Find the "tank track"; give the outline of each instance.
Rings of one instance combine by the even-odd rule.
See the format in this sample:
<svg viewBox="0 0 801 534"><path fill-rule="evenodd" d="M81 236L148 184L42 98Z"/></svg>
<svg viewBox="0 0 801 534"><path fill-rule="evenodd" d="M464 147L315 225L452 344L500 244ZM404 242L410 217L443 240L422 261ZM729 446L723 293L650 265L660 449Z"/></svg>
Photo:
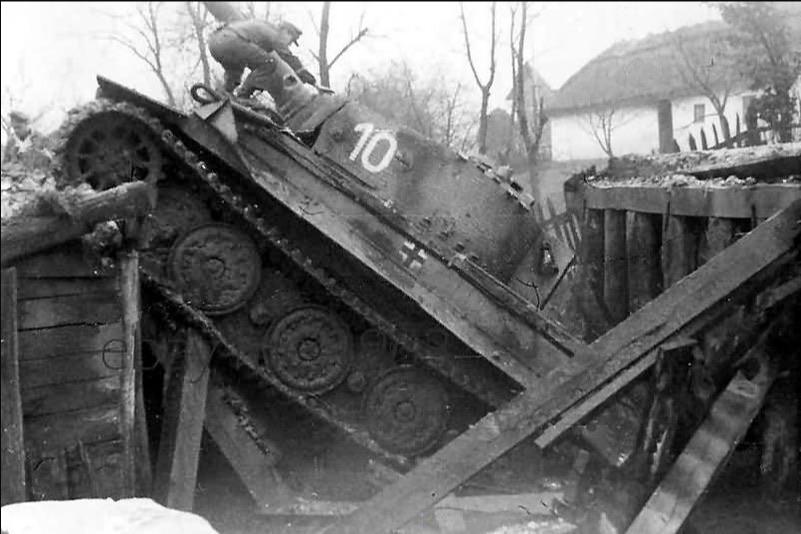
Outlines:
<svg viewBox="0 0 801 534"><path fill-rule="evenodd" d="M191 174L191 181L204 184L228 210L246 222L262 242L257 244L263 248L265 244L281 253L325 289L330 296L345 305L402 348L418 361L492 407L501 405L510 395L498 391L496 384L474 373L468 373L459 367L457 358L447 358L432 354L420 338L404 330L343 285L305 254L299 245L284 237L279 229L269 225L259 215L259 206L246 200L222 181L219 175L184 144L178 136L142 109L128 103L99 99L71 111L57 134L56 161L63 161L70 132L79 124L94 114L112 112L123 114L146 125L165 150ZM181 294L174 290L172 281L148 269L142 269L143 282L156 291L185 322L200 330L217 347L216 354L222 357L239 373L245 373L246 378L265 382L314 415L348 434L352 440L391 464L404 468L411 467L411 460L404 456L386 451L370 437L366 430L349 423L337 407L316 397L292 390L275 377L258 366L224 335L209 317L185 302ZM238 410L244 429L253 428L247 421L247 411ZM56 168L56 178L66 176L66 170Z"/></svg>

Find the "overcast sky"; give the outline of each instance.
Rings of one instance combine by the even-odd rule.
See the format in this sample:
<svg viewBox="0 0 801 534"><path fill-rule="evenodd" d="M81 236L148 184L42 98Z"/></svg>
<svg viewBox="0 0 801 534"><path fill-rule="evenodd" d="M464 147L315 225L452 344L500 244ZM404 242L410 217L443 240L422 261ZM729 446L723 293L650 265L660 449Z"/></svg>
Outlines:
<svg viewBox="0 0 801 534"><path fill-rule="evenodd" d="M129 51L103 37L105 33L120 31L125 22L108 15L130 16L135 4L126 2L2 2L1 7L3 114L8 112L7 87L17 97L17 106L34 115L45 106L49 109L40 122L41 129L51 130L62 120L64 111L76 104L92 98L96 87L94 74L102 74L159 98L163 97L155 78ZM334 51L345 42L362 14L372 37L352 48L335 67L332 73L332 87L339 90L352 72L380 70L392 60L406 61L421 77L441 72L453 79L474 85L464 52L458 2L332 2L332 32L330 48ZM615 42L718 18L716 9L697 2L535 2L532 10L540 13L529 30L529 56L535 58L537 68L552 87L558 88L585 63ZM319 17L321 2L272 2L272 11L292 21L305 32L300 41L300 56L309 58L308 49L316 47L316 36L311 17ZM508 49L508 14L511 3L498 2L499 33L498 70L490 107L504 106L504 98L511 86ZM487 76L489 17L488 2L470 2L465 4L480 75ZM478 89L468 84L473 94L478 98Z"/></svg>

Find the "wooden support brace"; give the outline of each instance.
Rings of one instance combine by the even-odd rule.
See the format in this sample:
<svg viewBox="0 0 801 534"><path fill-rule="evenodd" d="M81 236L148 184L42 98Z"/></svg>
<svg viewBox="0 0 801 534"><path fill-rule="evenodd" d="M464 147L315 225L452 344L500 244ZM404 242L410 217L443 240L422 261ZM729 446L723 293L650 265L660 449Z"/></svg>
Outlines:
<svg viewBox="0 0 801 534"><path fill-rule="evenodd" d="M176 362L177 368L168 383L167 397L156 476L154 483L156 496L165 506L176 509L190 511L193 506L202 431L205 417L211 350L206 340L195 329L188 329L184 358L178 357Z"/></svg>
<svg viewBox="0 0 801 534"><path fill-rule="evenodd" d="M626 240L626 212L621 210L605 210L604 215L604 299L614 324L623 320L628 314L628 268Z"/></svg>
<svg viewBox="0 0 801 534"><path fill-rule="evenodd" d="M2 489L0 500L2 505L26 501L25 453L23 435L23 419L19 375L19 357L17 327L17 278L15 268L2 270L2 327L0 371L0 390L2 394L0 405L2 409L2 451Z"/></svg>
<svg viewBox="0 0 801 534"><path fill-rule="evenodd" d="M721 470L759 411L775 375L761 347L750 350L750 356L760 359L761 365L759 373L750 381L740 372L732 379L726 389L715 401L708 415L667 474L628 529L626 534L673 534L678 532L717 474Z"/></svg>
<svg viewBox="0 0 801 534"><path fill-rule="evenodd" d="M207 416L205 422L205 428L240 478L257 505L257 512L270 513L287 503L291 497L288 490L277 476L273 468L277 458L277 449L272 455L260 449L243 427L231 407L226 403L224 386L214 377L209 387L207 403Z"/></svg>
<svg viewBox="0 0 801 534"><path fill-rule="evenodd" d="M423 461L397 482L387 487L352 514L335 525L327 532L350 533L379 533L392 531L445 497L458 486L529 436L549 435L552 441L637 377L653 363L657 347L675 335L690 335L687 329L703 327L705 318L719 314L727 305L755 292L756 286L772 278L776 269L798 258L797 240L801 234L801 201L797 201L758 227L591 344L587 352L574 358L536 387L531 387L495 412L488 414L437 452Z"/></svg>
<svg viewBox="0 0 801 534"><path fill-rule="evenodd" d="M660 238L660 216L636 212L629 212L627 222L627 236L626 240L628 260L628 284L629 310L633 313L661 293L662 283L661 269L659 264Z"/></svg>
<svg viewBox="0 0 801 534"><path fill-rule="evenodd" d="M122 253L120 259L120 297L123 311L122 316L124 347L120 372L120 433L123 445L123 463L122 468L124 495L133 497L135 493L136 465L135 461L136 433L135 417L137 396L136 379L136 360L138 352L137 343L139 339L138 331L140 318L139 269L138 253L134 251Z"/></svg>

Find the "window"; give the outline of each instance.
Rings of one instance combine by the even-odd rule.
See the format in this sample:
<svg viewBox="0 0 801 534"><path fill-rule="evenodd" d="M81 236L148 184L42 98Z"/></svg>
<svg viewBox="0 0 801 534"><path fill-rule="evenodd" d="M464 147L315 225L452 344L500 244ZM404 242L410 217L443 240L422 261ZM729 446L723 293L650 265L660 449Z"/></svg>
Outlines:
<svg viewBox="0 0 801 534"><path fill-rule="evenodd" d="M705 114L705 104L694 104L694 122L698 123L699 122L704 122Z"/></svg>

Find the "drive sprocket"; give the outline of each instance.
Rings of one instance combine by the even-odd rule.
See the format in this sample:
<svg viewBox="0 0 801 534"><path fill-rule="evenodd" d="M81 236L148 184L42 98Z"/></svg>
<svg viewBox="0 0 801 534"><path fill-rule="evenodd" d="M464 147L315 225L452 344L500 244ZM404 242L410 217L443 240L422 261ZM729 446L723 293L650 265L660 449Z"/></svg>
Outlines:
<svg viewBox="0 0 801 534"><path fill-rule="evenodd" d="M87 183L94 189L100 191L112 188L123 183L140 180L154 183L161 177L163 158L161 149L148 126L137 121L125 114L111 110L91 115L79 123L70 136L65 147L64 158L67 182L71 185Z"/></svg>

